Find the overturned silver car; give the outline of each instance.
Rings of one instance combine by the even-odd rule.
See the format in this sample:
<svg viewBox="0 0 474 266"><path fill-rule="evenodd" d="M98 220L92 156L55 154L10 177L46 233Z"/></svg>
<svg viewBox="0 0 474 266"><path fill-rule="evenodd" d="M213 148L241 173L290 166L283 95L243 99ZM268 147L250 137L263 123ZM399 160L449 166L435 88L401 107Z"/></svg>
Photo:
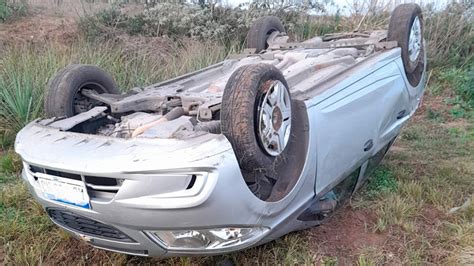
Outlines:
<svg viewBox="0 0 474 266"><path fill-rule="evenodd" d="M24 167L22 175L34 196L43 206L54 223L96 247L129 254L147 256L168 256L224 253L263 244L290 232L320 224L360 186L386 153L402 128L420 105L425 85L426 60L423 37L423 21L420 8L414 4L405 4L397 7L392 14L388 31L358 32L326 35L298 43L289 42L281 22L275 17L264 17L255 22L248 33L247 50L216 65L144 88L135 88L121 95L112 78L98 67L87 65L71 65L60 71L51 79L45 100L47 118L32 122L18 133L14 149L22 157Z"/></svg>

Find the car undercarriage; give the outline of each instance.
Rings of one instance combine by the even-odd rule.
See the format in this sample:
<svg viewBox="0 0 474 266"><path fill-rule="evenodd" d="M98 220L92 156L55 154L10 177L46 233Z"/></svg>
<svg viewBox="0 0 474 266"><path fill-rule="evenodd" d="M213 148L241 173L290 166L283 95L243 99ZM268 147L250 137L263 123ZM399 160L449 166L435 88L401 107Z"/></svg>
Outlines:
<svg viewBox="0 0 474 266"><path fill-rule="evenodd" d="M394 42L386 42L386 31L376 31L371 33L345 34L335 34L311 39L301 43L287 43L287 36L281 33L270 36L268 53L260 54L250 53L252 49L247 49L243 54L233 55L229 59L201 70L143 88L136 87L124 94L114 94L100 93L86 86L80 90L74 106L76 115L68 118L57 117L42 124L68 131L124 138L139 137L158 138L185 137L193 135L192 131L201 131L220 134L220 114L223 91L230 76L237 68L245 65L262 63L274 65L278 69L282 71L291 88L290 92L293 100L304 100L321 92L322 85L352 67L377 53L394 47Z"/></svg>

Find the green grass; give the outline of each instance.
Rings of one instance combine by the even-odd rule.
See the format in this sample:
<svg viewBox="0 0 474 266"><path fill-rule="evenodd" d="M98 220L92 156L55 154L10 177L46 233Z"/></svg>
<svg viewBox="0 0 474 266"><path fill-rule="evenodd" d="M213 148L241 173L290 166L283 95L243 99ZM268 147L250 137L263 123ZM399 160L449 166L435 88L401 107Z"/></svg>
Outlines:
<svg viewBox="0 0 474 266"><path fill-rule="evenodd" d="M404 129L393 150L389 153L382 166L373 174L372 181L353 205L357 208L370 208L376 213L376 221L371 228L378 232L389 232L398 239L397 245L403 246L402 256L406 263L415 264L435 263L458 264L462 261L473 263L472 251L469 258L469 250L474 245L473 204L466 209L448 215L451 208L463 205L470 197L472 202L474 191L474 153L472 119L450 118L451 127L436 119L418 120L429 115L429 106L419 115L416 122L410 124ZM391 260L380 251L371 257L385 263ZM431 96L428 91L425 102L429 105ZM437 104L431 108L440 108ZM373 198L373 191L378 197Z"/></svg>
<svg viewBox="0 0 474 266"><path fill-rule="evenodd" d="M368 198L374 198L385 194L389 192L397 191L398 184L393 173L389 168L383 166L378 168L377 168L371 176L371 178L366 186L364 193L366 194Z"/></svg>
<svg viewBox="0 0 474 266"><path fill-rule="evenodd" d="M438 73L439 75L437 78L439 83L443 86L453 88L456 95L450 103L455 104L462 105L466 105L466 108L474 108L474 62L469 62L471 63L462 68L450 67L443 69Z"/></svg>
<svg viewBox="0 0 474 266"><path fill-rule="evenodd" d="M445 176L442 180L432 181L431 177L424 178L420 181L414 181L414 176L406 177L400 173L398 167L406 167L406 165L396 165L389 159L385 164L399 174L401 179L397 191L391 192L376 200L365 201L362 205L374 211L377 217L375 223L370 227L378 233L390 233L389 243L394 246L403 247L398 253L399 258L408 263L446 263L450 261L458 261L464 249L471 247L474 243L472 220L472 209L463 210L448 216L447 211L453 207L461 206L472 193L473 181L468 179L472 177L472 172L466 173L460 173L453 169L449 170L457 173L449 177ZM369 256L385 264L391 260L384 252L388 247L380 247L380 249ZM439 170L431 163L428 167L434 167L433 171ZM437 253L434 257L431 253ZM393 248L388 250L398 250Z"/></svg>
<svg viewBox="0 0 474 266"><path fill-rule="evenodd" d="M373 211L376 217L374 223L369 227L375 232L389 234L387 242L390 251L398 250L398 264L425 264L430 263L456 265L473 263L474 227L472 222L474 218L474 177L474 129L473 125L474 119L473 115L452 115L453 102L461 102L465 113L472 114L472 107L468 103L473 99L467 90L472 88L472 78L467 76L470 68L458 69L434 69L438 77L431 81L424 98L424 107L420 109L413 120L401 133L394 146L378 169L374 173L365 188L356 197L352 204L353 208ZM387 256L387 247L380 247L364 253L362 264L367 260L382 264L393 262L393 257ZM464 205L470 199L471 204L466 208L449 214L450 209Z"/></svg>
<svg viewBox="0 0 474 266"><path fill-rule="evenodd" d="M53 256L52 250L62 239L59 232L44 214L41 206L30 197L25 185L17 179L19 177L2 177L2 179L13 180L6 185L0 186L1 191L0 198L0 242L3 247L7 262L10 261L21 265L41 263L45 258Z"/></svg>
<svg viewBox="0 0 474 266"><path fill-rule="evenodd" d="M20 159L18 155L12 150L7 150L4 155L0 157L0 172L9 174L13 174L17 173L21 170L22 164ZM0 176L0 180L2 180L1 178Z"/></svg>

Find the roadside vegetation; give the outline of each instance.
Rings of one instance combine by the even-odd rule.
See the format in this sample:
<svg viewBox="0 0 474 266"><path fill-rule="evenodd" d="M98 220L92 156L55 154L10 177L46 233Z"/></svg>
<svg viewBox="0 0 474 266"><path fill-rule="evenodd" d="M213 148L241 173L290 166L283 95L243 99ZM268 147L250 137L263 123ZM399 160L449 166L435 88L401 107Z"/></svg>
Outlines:
<svg viewBox="0 0 474 266"><path fill-rule="evenodd" d="M0 22L8 22L25 15L27 14L27 5L26 0L21 0L17 1L13 0L0 0Z"/></svg>
<svg viewBox="0 0 474 266"><path fill-rule="evenodd" d="M153 83L210 65L242 49L246 32L252 20L260 16L271 14L281 17L292 39L302 40L312 36L341 31L383 28L388 24L388 12L378 5L368 6L365 13L357 11L350 16L328 15L320 5L311 7L324 15L304 15L305 5L283 10L277 6L248 5L248 10L226 8L210 5L204 6L160 3L129 15L124 6L116 6L78 18L78 32L68 45L50 41L42 43L7 43L0 53L0 263L21 264L91 263L102 264L149 263L158 262L171 265L180 264L212 264L228 259L243 264L309 264L320 263L333 265L350 263L364 265L391 263L400 264L474 264L474 127L474 61L472 48L474 44L473 4L465 3L451 3L443 10L435 10L428 4L424 6L425 22L425 38L428 44L429 80L422 107L404 130L380 167L375 171L366 187L352 199L349 205L335 215L332 219L346 222L349 231L345 234L330 223L313 229L291 234L261 247L223 256L198 258L177 258L165 260L139 258L94 249L68 235L52 224L40 206L30 197L26 187L19 178L22 163L12 150L15 134L28 122L42 115L43 93L49 78L59 69L71 63L97 64L112 74L123 91ZM21 20L20 14L28 9L27 2L0 0L0 22L13 23ZM352 236L367 240L368 245L354 246ZM348 219L353 213L355 217L364 216L359 219ZM326 246L340 246L332 250ZM336 236L328 232L340 232Z"/></svg>

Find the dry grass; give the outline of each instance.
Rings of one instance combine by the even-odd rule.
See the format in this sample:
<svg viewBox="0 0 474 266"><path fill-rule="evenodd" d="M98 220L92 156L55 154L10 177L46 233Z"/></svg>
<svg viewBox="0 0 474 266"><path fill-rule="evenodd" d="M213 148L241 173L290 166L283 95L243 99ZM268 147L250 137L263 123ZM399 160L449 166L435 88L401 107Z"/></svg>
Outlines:
<svg viewBox="0 0 474 266"><path fill-rule="evenodd" d="M424 10L425 24L425 34L428 46L428 58L431 64L436 65L449 65L456 64L461 65L473 59L472 48L474 41L474 28L472 18L474 12L472 6L470 8L467 2L463 4L454 2L441 12L432 10L427 5Z"/></svg>
<svg viewBox="0 0 474 266"><path fill-rule="evenodd" d="M379 190L377 198L371 199L367 197L368 193L363 191L353 204L355 208L371 209L377 214L377 219L373 226L373 230L390 233L393 239L388 241L389 251L397 250L405 263L429 263L454 264L474 262L471 251L474 244L474 233L473 229L474 207L472 203L474 192L474 154L470 151L474 150L474 130L472 126L473 117L457 118L449 112L449 100L439 103L430 89L435 84L431 84L425 96L425 105L406 129L404 129L395 146L382 165L396 178L397 190L388 192ZM380 253L387 247L381 247L370 256L375 260L387 262L391 260ZM438 112L445 118L444 122L429 118L429 109ZM466 208L450 213L452 208L465 204L471 202ZM444 93L444 100L454 97L448 88ZM387 178L387 174L382 175L378 174L371 181Z"/></svg>

